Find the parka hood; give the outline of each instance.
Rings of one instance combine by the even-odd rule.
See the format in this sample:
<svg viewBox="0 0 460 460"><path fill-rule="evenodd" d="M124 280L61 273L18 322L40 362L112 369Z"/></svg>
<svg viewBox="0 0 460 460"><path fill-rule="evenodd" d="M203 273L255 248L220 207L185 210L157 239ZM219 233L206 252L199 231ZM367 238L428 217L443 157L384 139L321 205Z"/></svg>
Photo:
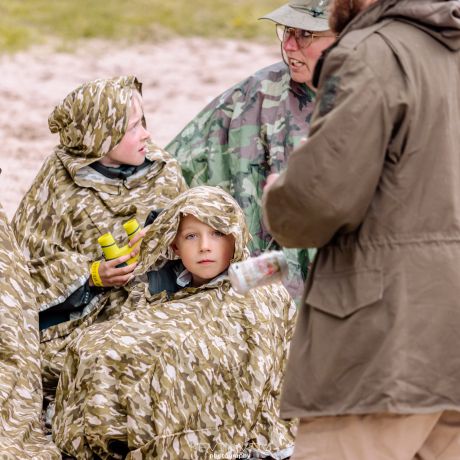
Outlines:
<svg viewBox="0 0 460 460"><path fill-rule="evenodd" d="M122 76L108 79L100 79L85 83L71 92L53 111L49 117L48 121L50 132L59 134L60 142L56 150L59 157L67 157L67 162L72 164L72 169L79 169L102 158L120 142L127 129L131 96L134 90L141 92L142 84L133 76Z"/></svg>
<svg viewBox="0 0 460 460"><path fill-rule="evenodd" d="M365 10L352 21L342 33L343 34L356 29L361 29L387 18L398 19L409 22L415 26L424 30L442 43L451 50L456 51L460 49L460 2L457 0L377 0L377 2Z"/></svg>
<svg viewBox="0 0 460 460"><path fill-rule="evenodd" d="M149 228L141 244L139 262L134 273L139 276L149 270L161 267L168 260L179 259L170 247L177 233L182 215L192 215L204 223L225 234L232 234L235 239L235 250L232 262L245 259L249 254L247 247L250 237L245 220L244 213L238 204L229 194L218 187L200 186L185 191L172 201L159 215Z"/></svg>

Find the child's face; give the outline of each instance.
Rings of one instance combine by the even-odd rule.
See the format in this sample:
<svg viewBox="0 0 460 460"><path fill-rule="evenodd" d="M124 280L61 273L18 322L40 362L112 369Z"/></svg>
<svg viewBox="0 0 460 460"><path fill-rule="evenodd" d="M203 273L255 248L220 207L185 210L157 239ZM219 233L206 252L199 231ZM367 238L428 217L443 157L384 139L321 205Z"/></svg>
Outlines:
<svg viewBox="0 0 460 460"><path fill-rule="evenodd" d="M181 216L180 226L172 246L175 252L181 259L186 269L192 274L193 282L193 286L199 286L212 279L227 269L233 256L235 243L233 235L225 235L190 215Z"/></svg>
<svg viewBox="0 0 460 460"><path fill-rule="evenodd" d="M124 164L126 165L139 166L145 161L145 156L147 152L146 147L146 143L150 136L149 132L144 127L142 123L143 115L143 110L140 102L137 97L133 96L131 100L131 106L127 129L121 141L104 157L99 161L106 166L117 167Z"/></svg>

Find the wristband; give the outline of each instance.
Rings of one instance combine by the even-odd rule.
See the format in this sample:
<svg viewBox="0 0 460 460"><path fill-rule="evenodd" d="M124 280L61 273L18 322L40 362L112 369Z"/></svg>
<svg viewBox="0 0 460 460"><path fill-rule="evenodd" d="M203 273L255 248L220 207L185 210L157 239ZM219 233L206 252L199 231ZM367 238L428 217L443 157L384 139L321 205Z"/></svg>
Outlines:
<svg viewBox="0 0 460 460"><path fill-rule="evenodd" d="M103 287L103 284L101 279L99 275L99 267L101 263L101 261L97 261L92 263L90 270L92 280L95 286L99 287Z"/></svg>

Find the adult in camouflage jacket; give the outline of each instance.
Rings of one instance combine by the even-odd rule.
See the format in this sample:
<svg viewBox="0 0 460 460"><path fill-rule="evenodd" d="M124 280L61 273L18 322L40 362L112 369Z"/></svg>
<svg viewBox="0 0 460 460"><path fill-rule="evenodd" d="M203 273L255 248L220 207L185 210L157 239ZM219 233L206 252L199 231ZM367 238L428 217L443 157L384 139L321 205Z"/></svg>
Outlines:
<svg viewBox="0 0 460 460"><path fill-rule="evenodd" d="M5 215L0 205L0 313L1 317L0 326L0 458L6 460L28 459L45 460L60 459L61 457L56 447L46 439L41 427L40 420L42 401L42 389L40 371L38 323L38 315L35 308L34 291L25 261L13 237Z"/></svg>
<svg viewBox="0 0 460 460"><path fill-rule="evenodd" d="M92 81L84 84L72 92L54 109L49 119L50 130L60 135L60 143L44 164L30 189L21 202L12 222L14 233L21 248L29 260L30 271L38 292L37 300L41 318L63 315L59 323L43 329L41 333L42 364L45 390L53 393L61 370L66 345L79 331L95 321L116 313L116 307L125 300L127 293L123 287L95 290L89 287L90 265L103 257L97 241L98 237L110 231L118 242L127 239L121 224L134 217L142 224L151 209L161 208L186 188L176 160L147 140L143 143L145 150L136 153L142 156L142 164L136 167L130 165L113 168L103 166L100 161L112 154L128 132L128 123L135 93L141 93L141 85L133 75L116 78Z"/></svg>
<svg viewBox="0 0 460 460"><path fill-rule="evenodd" d="M117 320L94 325L81 334L70 345L56 395L56 412L53 428L55 442L63 451L80 459L92 459L95 453L102 458L157 459L263 458L255 455L264 453L277 459L288 458L292 452L294 423L278 418L280 387L294 321L296 307L285 288L280 284L258 288L243 296L233 291L225 272L199 287L186 287L168 296L163 292L152 296L148 288L132 292L126 308L128 312ZM138 275L161 268L167 260L176 258L170 246L176 235L182 214L191 215L220 232L234 235L235 241L234 262L247 257L249 236L241 208L227 193L216 187L201 186L186 191L173 201L150 227L141 247L141 258L136 271Z"/></svg>
<svg viewBox="0 0 460 460"><path fill-rule="evenodd" d="M277 247L263 224L261 216L261 199L263 186L268 175L283 169L291 152L308 136L311 115L313 110L315 95L311 81L312 70L320 52L333 42L327 20L327 1L323 1L320 8L317 0L295 0L262 18L271 20L282 26L325 34L325 36L316 36L309 46L301 48L291 39L282 42L282 51L285 62L276 63L259 71L227 90L211 102L166 146L166 150L176 156L180 163L187 184L194 186L204 184L221 186L235 198L244 210L251 235L253 239L249 246L251 253L257 254L265 250L269 245L273 248ZM283 249L290 264L290 275L285 285L294 298L300 299L309 261L315 251Z"/></svg>

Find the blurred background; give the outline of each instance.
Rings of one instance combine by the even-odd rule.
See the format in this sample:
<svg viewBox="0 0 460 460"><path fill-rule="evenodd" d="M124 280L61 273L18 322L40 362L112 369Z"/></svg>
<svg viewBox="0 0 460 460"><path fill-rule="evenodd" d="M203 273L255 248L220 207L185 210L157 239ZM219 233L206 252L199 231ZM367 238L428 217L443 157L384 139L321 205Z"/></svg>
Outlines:
<svg viewBox="0 0 460 460"><path fill-rule="evenodd" d="M0 0L0 169L0 202L9 219L13 215L23 195L27 191L45 158L52 153L59 138L49 132L47 120L54 107L71 91L85 81L127 74L135 75L143 84L144 109L148 127L155 142L163 148L208 103L222 92L258 70L280 60L280 47L273 22L256 20L286 2L276 0L128 0Z"/></svg>
<svg viewBox="0 0 460 460"><path fill-rule="evenodd" d="M266 41L273 36L272 28L263 21L255 20L260 16L285 3L275 0L163 0L2 0L0 7L0 52L12 52L24 49L32 44L43 44L52 39L63 49L73 48L76 41L83 39L100 38L134 43L142 41L157 41L169 39L176 36L190 37L227 38Z"/></svg>

